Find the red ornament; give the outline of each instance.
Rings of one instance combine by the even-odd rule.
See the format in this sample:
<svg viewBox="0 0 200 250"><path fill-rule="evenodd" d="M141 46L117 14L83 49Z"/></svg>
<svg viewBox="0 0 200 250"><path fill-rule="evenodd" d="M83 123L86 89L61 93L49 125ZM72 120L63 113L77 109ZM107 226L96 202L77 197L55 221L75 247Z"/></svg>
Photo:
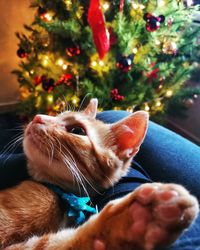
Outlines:
<svg viewBox="0 0 200 250"><path fill-rule="evenodd" d="M66 49L66 54L71 57L75 56L80 54L80 49L77 45L77 47L71 47Z"/></svg>
<svg viewBox="0 0 200 250"><path fill-rule="evenodd" d="M124 11L123 10L124 4L124 0L120 0L120 12Z"/></svg>
<svg viewBox="0 0 200 250"><path fill-rule="evenodd" d="M22 58L26 58L28 54L27 53L23 48L19 48L17 51L17 53L18 57Z"/></svg>
<svg viewBox="0 0 200 250"><path fill-rule="evenodd" d="M158 76L159 68L157 67L155 68L150 72L147 74L148 81L151 83L154 79L158 78ZM155 67L156 63L154 62L153 61L150 65L151 68Z"/></svg>
<svg viewBox="0 0 200 250"><path fill-rule="evenodd" d="M41 78L42 85L43 89L49 93L53 91L54 87L55 87L54 80L53 78L47 78L44 74Z"/></svg>
<svg viewBox="0 0 200 250"><path fill-rule="evenodd" d="M40 76L35 76L33 80L35 86L38 86L42 81L42 77Z"/></svg>
<svg viewBox="0 0 200 250"><path fill-rule="evenodd" d="M72 86L72 81L71 81L73 78L72 74L68 73L63 75L62 75L55 84L57 86L62 84L66 84L68 86Z"/></svg>
<svg viewBox="0 0 200 250"><path fill-rule="evenodd" d="M112 100L116 101L120 101L124 100L124 96L120 95L119 96L119 91L116 87L115 89L112 89L110 93Z"/></svg>
<svg viewBox="0 0 200 250"><path fill-rule="evenodd" d="M104 18L100 4L100 0L90 0L90 4L88 12L88 22L92 30L94 42L100 59L102 59L108 51L110 47L109 33L106 27Z"/></svg>
<svg viewBox="0 0 200 250"><path fill-rule="evenodd" d="M165 19L166 18L162 15L161 15L157 17L149 13L145 13L147 14L144 14L143 18L146 22L146 29L148 32L152 32L157 30L158 28L159 30L160 24L161 23L163 23Z"/></svg>
<svg viewBox="0 0 200 250"><path fill-rule="evenodd" d="M159 68L157 68L155 69L149 73L148 73L147 77L152 80L158 78L158 75L157 74L159 70Z"/></svg>
<svg viewBox="0 0 200 250"><path fill-rule="evenodd" d="M131 70L132 68L133 61L134 55L135 54L131 54L128 56L119 55L117 58L117 62L116 64L117 68L118 68L123 72L127 72Z"/></svg>

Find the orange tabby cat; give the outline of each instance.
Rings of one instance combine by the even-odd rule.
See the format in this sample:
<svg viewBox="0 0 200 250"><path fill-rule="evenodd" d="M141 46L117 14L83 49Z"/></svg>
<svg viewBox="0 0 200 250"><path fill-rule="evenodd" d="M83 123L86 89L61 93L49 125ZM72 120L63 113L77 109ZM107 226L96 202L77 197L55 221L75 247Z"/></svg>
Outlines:
<svg viewBox="0 0 200 250"><path fill-rule="evenodd" d="M137 153L146 133L148 122L148 114L143 111L137 112L114 124L108 124L95 120L97 108L97 99L92 99L86 109L81 112L65 112L55 117L51 117L43 115L37 115L27 127L24 134L24 151L28 160L28 170L34 181L25 181L18 185L0 192L0 248L10 250L26 249L31 250L51 250L55 249L64 250L119 250L123 249L144 250L151 250L158 246L167 245L175 240L186 227L191 223L198 213L198 201L188 193L183 187L173 184L151 183L142 185L130 194L123 198L112 201L99 213L92 216L82 225L77 228L70 228L64 229L69 222L69 218L65 215L63 207L57 195L44 185L39 183L52 183L67 191L77 195L86 193L93 197L94 194L114 185L120 178L126 174L133 156Z"/></svg>

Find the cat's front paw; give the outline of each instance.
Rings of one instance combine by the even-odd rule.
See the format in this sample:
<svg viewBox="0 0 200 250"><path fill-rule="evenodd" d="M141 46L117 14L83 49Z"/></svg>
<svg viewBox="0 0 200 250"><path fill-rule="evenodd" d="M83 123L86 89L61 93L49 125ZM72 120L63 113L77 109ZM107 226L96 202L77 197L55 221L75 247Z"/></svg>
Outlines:
<svg viewBox="0 0 200 250"><path fill-rule="evenodd" d="M93 248L95 250L131 250L151 250L158 246L164 246L168 245L177 239L184 229L188 227L195 218L199 210L197 200L186 191L182 186L173 184L166 184L154 183L152 184L145 184L141 186L132 193L120 199L110 202L102 211L99 215L97 221L97 227L99 231L94 241Z"/></svg>

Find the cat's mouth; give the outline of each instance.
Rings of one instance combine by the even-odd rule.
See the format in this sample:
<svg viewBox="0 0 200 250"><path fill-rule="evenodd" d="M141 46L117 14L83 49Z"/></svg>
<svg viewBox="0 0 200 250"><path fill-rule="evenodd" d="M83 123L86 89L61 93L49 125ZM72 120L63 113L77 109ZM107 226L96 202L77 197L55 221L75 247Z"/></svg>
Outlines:
<svg viewBox="0 0 200 250"><path fill-rule="evenodd" d="M51 159L55 161L60 161L60 159L58 155L57 156L57 151L55 145L53 145L53 142L49 142L50 140L48 136L47 135L44 125L40 124L31 124L33 123L29 124L25 132L25 143L28 144L28 148L31 149L27 151L31 152L31 155L35 151L43 156L49 158L50 156L48 155L51 155L52 158Z"/></svg>
<svg viewBox="0 0 200 250"><path fill-rule="evenodd" d="M40 134L41 132L41 126L43 125L34 124L30 124L27 128L26 132L25 133L25 138L32 142L38 146L42 143L43 143L43 141Z"/></svg>
<svg viewBox="0 0 200 250"><path fill-rule="evenodd" d="M26 144L27 143L28 143L28 147L30 147L32 152L34 152L34 150L36 150L42 153L42 154L46 154L45 150L46 146L45 147L47 139L45 135L45 129L43 125L41 124L31 124L33 123L29 124L25 132L24 140Z"/></svg>

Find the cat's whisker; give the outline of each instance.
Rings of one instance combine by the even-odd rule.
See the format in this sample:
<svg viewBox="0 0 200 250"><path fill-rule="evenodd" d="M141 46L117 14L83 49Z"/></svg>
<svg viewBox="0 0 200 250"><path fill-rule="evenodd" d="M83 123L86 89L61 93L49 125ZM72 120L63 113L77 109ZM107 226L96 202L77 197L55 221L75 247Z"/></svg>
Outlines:
<svg viewBox="0 0 200 250"><path fill-rule="evenodd" d="M66 164L64 165L70 166L74 165L74 162L70 162L65 155L63 155L62 151L61 144L58 138L50 135L48 135L48 139L47 143L48 147L47 149L49 157L49 166L52 163L54 154L54 145L53 141L57 141L56 148L60 155L62 155L64 163ZM72 174L73 178L75 178L78 185L79 187L79 182L81 181L80 178L77 173L76 170L69 167L69 169ZM79 188L80 190L80 187Z"/></svg>
<svg viewBox="0 0 200 250"><path fill-rule="evenodd" d="M47 147L48 157L49 159L48 158L48 163L49 167L51 164L51 157L52 153L51 152L52 150L50 149L52 149L50 144L51 143L47 142Z"/></svg>
<svg viewBox="0 0 200 250"><path fill-rule="evenodd" d="M76 180L79 187L79 191L81 194L81 190L80 186L81 185L83 187L84 191L86 190L85 187L84 183L79 173L78 173L76 164L71 160L73 159L68 158L70 159L67 159L69 164L68 166L70 170L71 169L74 175ZM78 184L80 183L80 185Z"/></svg>
<svg viewBox="0 0 200 250"><path fill-rule="evenodd" d="M73 178L73 182L74 182L74 178L76 178L76 175L74 175L73 171L74 170L69 167L70 166L70 162L69 164L68 159L66 159L65 155L61 154L62 158L61 158L65 165L66 167L67 165L68 169L71 173Z"/></svg>
<svg viewBox="0 0 200 250"><path fill-rule="evenodd" d="M110 188L111 186L113 193L114 191L114 184L111 179L107 176L105 175L104 177L107 179L110 184Z"/></svg>
<svg viewBox="0 0 200 250"><path fill-rule="evenodd" d="M3 163L4 165L8 159L9 159L16 148L16 147L20 145L20 144L23 140L23 136L21 135L19 136L18 137L14 139L14 142L12 139L12 142L8 143L8 147L7 145L6 147L1 153L2 157L7 156Z"/></svg>
<svg viewBox="0 0 200 250"><path fill-rule="evenodd" d="M7 153L9 153L9 151L11 151L14 146L15 148L16 143L18 143L22 141L23 139L23 135L24 134L20 133L19 134L4 146L4 148L0 153L3 155Z"/></svg>
<svg viewBox="0 0 200 250"><path fill-rule="evenodd" d="M84 178L85 182L87 182L90 187L97 193L101 195L103 194L97 190L92 184L84 175L81 171L77 166L75 163L76 172L77 171L81 176L83 180ZM74 161L75 161L73 156L69 150L65 147L65 148L68 152ZM88 195L88 192L87 193Z"/></svg>
<svg viewBox="0 0 200 250"><path fill-rule="evenodd" d="M71 103L66 103L66 107L65 111L72 111L73 110L71 105L69 104Z"/></svg>
<svg viewBox="0 0 200 250"><path fill-rule="evenodd" d="M80 112L81 111L86 99L90 94L91 96L91 93L87 93L82 100L79 107L78 112Z"/></svg>
<svg viewBox="0 0 200 250"><path fill-rule="evenodd" d="M63 154L62 153L63 158L62 159L64 163L68 168L68 169L71 173L73 178L73 181L77 181L75 182L77 183L79 192L81 193L81 189L79 183L79 182L83 182L82 181L80 178L80 177L76 171L72 166L73 166L73 162L72 164L67 157Z"/></svg>
<svg viewBox="0 0 200 250"><path fill-rule="evenodd" d="M52 135L53 140L57 141L59 146L59 153L63 152L62 151L62 148L61 143L58 138L54 136L54 138Z"/></svg>
<svg viewBox="0 0 200 250"><path fill-rule="evenodd" d="M23 129L21 126L21 128L19 127L18 129L17 127L15 128L6 129L6 131L21 131L22 133Z"/></svg>
<svg viewBox="0 0 200 250"><path fill-rule="evenodd" d="M19 138L23 136L23 132L18 133L11 141L10 141L3 147L6 148L12 144Z"/></svg>
<svg viewBox="0 0 200 250"><path fill-rule="evenodd" d="M94 191L99 194L102 195L102 193L97 190L92 184L81 172L78 168L77 169L83 178Z"/></svg>
<svg viewBox="0 0 200 250"><path fill-rule="evenodd" d="M59 99L64 102L64 106L62 110L60 112L61 115L64 111L68 111L66 109L66 107L68 104L65 97L61 92L60 90L60 95L61 97Z"/></svg>
<svg viewBox="0 0 200 250"><path fill-rule="evenodd" d="M66 107L67 105L68 107L68 103L65 97L63 95L63 101L65 105L64 106L64 110L62 111L65 111L66 110L67 112Z"/></svg>
<svg viewBox="0 0 200 250"><path fill-rule="evenodd" d="M81 176L88 184L93 190L99 194L103 194L97 190L92 184L83 174L77 166L77 164L76 164L73 156L69 150L63 145L63 146L69 154L73 160L74 161L76 170ZM86 190L85 185L84 187L84 191L86 191L88 195L88 192Z"/></svg>
<svg viewBox="0 0 200 250"><path fill-rule="evenodd" d="M50 149L49 162L49 167L50 165L53 161L54 151L54 145L49 135L49 145Z"/></svg>
<svg viewBox="0 0 200 250"><path fill-rule="evenodd" d="M80 170L78 168L74 158L70 151L63 145L64 148L68 153L69 154L67 158L67 156L62 154L69 163L68 168L69 168L73 169L73 173L74 173L77 179L78 184L80 181L80 183L83 188L84 192L88 195L89 195L83 181L82 177L84 177Z"/></svg>
<svg viewBox="0 0 200 250"><path fill-rule="evenodd" d="M71 104L72 109L70 109L74 112L76 112L76 107L74 103Z"/></svg>

